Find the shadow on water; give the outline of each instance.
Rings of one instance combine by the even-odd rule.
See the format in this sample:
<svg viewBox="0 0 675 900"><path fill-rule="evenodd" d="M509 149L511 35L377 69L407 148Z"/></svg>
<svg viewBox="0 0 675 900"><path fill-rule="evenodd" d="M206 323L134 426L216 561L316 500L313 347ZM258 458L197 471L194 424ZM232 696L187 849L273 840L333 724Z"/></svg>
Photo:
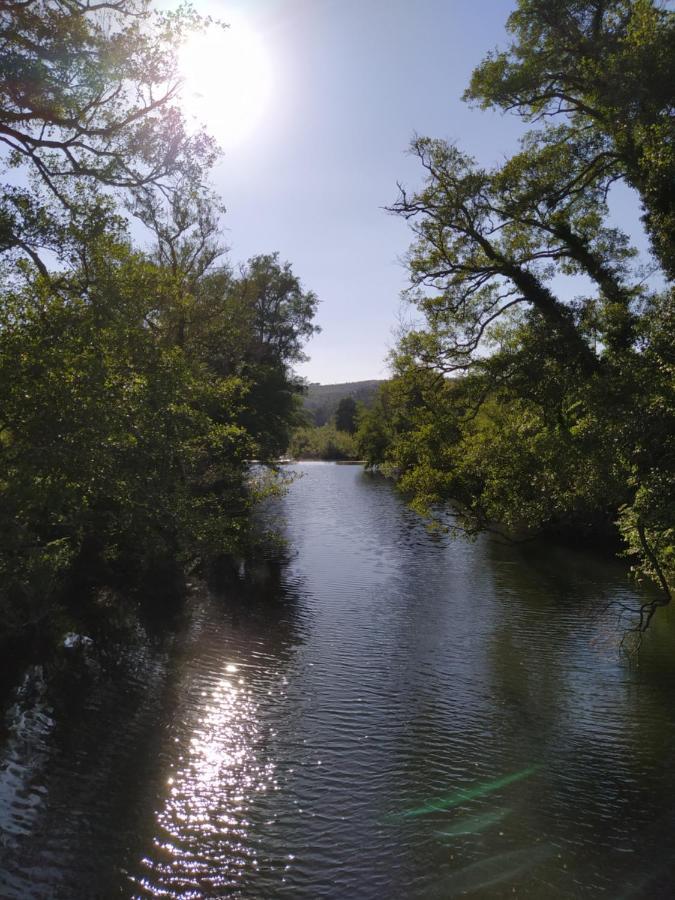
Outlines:
<svg viewBox="0 0 675 900"><path fill-rule="evenodd" d="M6 712L7 731L0 747L0 897L4 898L87 898L141 895L167 889L170 896L179 896L189 883L206 895L220 896L225 885L238 885L254 867L255 854L248 837L248 820L258 800L274 784L274 763L266 758L266 738L256 682L267 677L270 694L279 690L285 668L303 634L293 588L282 584L285 559L277 557L256 560L240 572L214 569L207 584L192 583L187 605L170 604L162 621L161 604L146 604L132 634L127 626L123 643L112 639L102 647L85 642L62 654L46 677L40 666L31 669ZM197 859L208 860L201 875L194 869ZM194 855L185 848L198 844Z"/></svg>
<svg viewBox="0 0 675 900"><path fill-rule="evenodd" d="M523 841L547 834L566 868L556 880L564 896L614 896L621 884L621 896L665 898L673 896L675 865L670 844L675 811L657 800L660 790L672 794L675 782L670 765L665 764L664 749L675 746L672 695L675 671L671 610L665 610L648 636L638 666L621 651L621 639L630 623L616 613L616 602L636 609L650 592L637 592L624 565L608 557L558 545L527 545L512 549L491 541L488 549L496 591L503 600L499 625L491 635L489 681L493 705L495 738L503 746L518 746L521 758L535 757L546 761L536 792L520 809L518 825Z"/></svg>

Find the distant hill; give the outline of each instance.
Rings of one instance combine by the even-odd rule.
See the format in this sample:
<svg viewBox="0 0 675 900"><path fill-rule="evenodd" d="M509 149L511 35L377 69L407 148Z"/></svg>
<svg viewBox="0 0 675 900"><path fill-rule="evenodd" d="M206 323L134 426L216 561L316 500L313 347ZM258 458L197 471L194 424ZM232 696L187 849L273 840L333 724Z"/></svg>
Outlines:
<svg viewBox="0 0 675 900"><path fill-rule="evenodd" d="M313 383L309 384L303 403L304 407L312 415L315 425L321 425L329 421L334 414L341 399L351 397L367 406L371 405L377 391L383 380L369 380L363 381L324 385Z"/></svg>

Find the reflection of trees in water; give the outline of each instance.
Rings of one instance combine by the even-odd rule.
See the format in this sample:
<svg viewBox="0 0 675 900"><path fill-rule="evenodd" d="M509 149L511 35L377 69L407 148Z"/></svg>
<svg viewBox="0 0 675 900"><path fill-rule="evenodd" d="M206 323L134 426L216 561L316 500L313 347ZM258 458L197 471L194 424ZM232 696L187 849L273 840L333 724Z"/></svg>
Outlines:
<svg viewBox="0 0 675 900"><path fill-rule="evenodd" d="M633 594L624 566L590 553L544 543L513 545L482 538L477 544L450 543L446 552L421 538L413 553L402 553L391 584L391 602L399 608L391 623L397 634L391 661L391 679L400 713L399 769L404 776L398 783L412 804L455 787L541 764L534 776L469 806L478 816L502 806L511 810L501 826L500 846L518 851L552 840L560 851L541 870L550 889L574 893L575 878L604 892L619 884L652 883L655 897L673 866L663 868L668 832L653 826L653 821L671 822L672 781L662 750L675 744L671 689L668 708L653 689L653 673L638 685L616 648L593 643L608 625L596 615L612 596ZM435 858L427 829L404 837L413 852L440 873L447 870L448 858ZM495 834L465 839L455 863L485 858ZM429 827L451 817L444 812L429 813ZM672 688L672 651L666 668L660 670ZM617 847L629 851L617 858Z"/></svg>
<svg viewBox="0 0 675 900"><path fill-rule="evenodd" d="M298 600L303 593L302 579L289 577L290 552L282 547L262 550L243 561L223 560L211 567L207 580L209 594L214 605L222 611L223 620L229 627L259 643L263 652L285 658L303 638L302 623Z"/></svg>
<svg viewBox="0 0 675 900"><path fill-rule="evenodd" d="M568 870L559 872L560 884L566 884L573 870L582 882L604 892L612 885L635 883L635 870L659 881L659 860L666 852L664 835L652 826L655 820L672 820L668 797L672 797L673 777L661 753L664 746L673 747L675 727L672 716L672 690L667 704L660 702L654 683L654 659L649 664L650 676L632 670L619 651L620 629L615 617L605 613L611 600L618 596L625 602L639 603L639 595L627 580L626 567L593 553L542 543L510 547L491 542L486 552L491 564L501 611L489 643L490 691L494 700L492 731L498 744L522 758L543 763L534 793L524 786L525 801L515 822L531 835L544 835L559 846ZM661 673L672 686L673 656ZM617 847L625 850L625 856L616 856Z"/></svg>
<svg viewBox="0 0 675 900"><path fill-rule="evenodd" d="M433 810L413 822L400 815L405 810L472 785L484 772L485 728L488 701L483 690L485 660L484 635L492 626L494 610L491 572L483 560L483 538L476 543L454 541L439 533L428 533L422 520L391 495L398 508L378 521L377 540L395 552L387 555L388 575L378 596L366 599L377 625L377 653L381 656L383 697L377 750L380 766L391 774L392 790L373 797L376 814L386 817L385 839L399 847L397 879L411 884L425 872L424 894L432 896L436 886L442 890L450 873L476 858L470 849L453 855L435 833L454 821L454 811ZM391 488L377 479L367 486L374 493Z"/></svg>
<svg viewBox="0 0 675 900"><path fill-rule="evenodd" d="M531 875L547 879L547 891L574 894L574 877L603 895L622 882L637 897L658 897L673 873L667 843L672 832L675 777L668 772L669 751L675 744L672 702L675 663L667 634L654 631L640 670L632 672L621 659L593 647L596 605L617 590L630 591L621 568L585 553L547 546L501 546L483 537L473 544L430 535L384 483L354 474L317 498L315 492L339 471L326 468L315 486L297 498L288 520L311 531L312 541L298 528L301 568L283 551L266 549L241 564L220 562L169 624L157 613L151 637L139 636L137 647L110 644L108 663L95 674L69 666L53 699L54 726L36 737L46 751L39 760L28 750L14 760L26 770L37 812L26 836L17 838L0 867L33 875L30 889L11 892L0 879L1 896L91 897L102 889L128 894L131 886L119 866L176 896L191 889L204 896L275 896L288 845L307 847L307 866L293 871L294 885L317 884L320 848L338 844L354 878L371 866L387 884L437 883L447 893L452 879L493 878L479 866L495 867L540 842L554 842L562 857L543 862ZM464 788L471 789L540 763L534 774L455 807L392 822L385 817ZM325 503L340 527L318 537L315 504ZM319 803L325 820L294 816L293 798ZM313 769L317 748L336 741L321 770ZM305 572L317 595L310 604L298 568ZM354 847L368 848L362 871ZM454 828L459 834L441 840L435 832ZM344 826L337 819L346 809L353 817ZM527 888L528 869L517 884ZM286 774L298 764L298 778Z"/></svg>
<svg viewBox="0 0 675 900"><path fill-rule="evenodd" d="M8 734L0 747L0 768L6 762L9 781L3 785L3 830L8 836L0 848L0 894L4 897L91 897L100 895L102 883L107 891L129 891L126 876L118 874L123 866L133 869L141 855L152 851L158 799L166 793L167 767L179 745L174 741L177 718L181 729L189 726L191 689L199 678L220 677L227 664L227 650L261 655L273 660L278 674L285 669L302 634L297 609L297 584L290 588L285 581L286 557L278 553L251 560L242 573L213 572L209 588L196 582L184 603L168 603L162 618L161 597L139 608L136 621L129 615L105 643L86 651L86 656L66 656L52 668L47 685L17 709Z"/></svg>
<svg viewBox="0 0 675 900"><path fill-rule="evenodd" d="M132 641L106 647L106 654L99 654L96 647L66 655L53 663L41 691L9 712L10 731L0 750L0 770L11 778L3 784L3 832L7 837L0 847L0 895L9 898L74 898L96 896L103 879L114 885L118 861L133 837L134 817L130 797L152 778L152 760L167 669L168 650L148 640L139 627ZM26 821L26 808L31 810L30 821Z"/></svg>
<svg viewBox="0 0 675 900"><path fill-rule="evenodd" d="M504 748L505 765L536 762L547 754L552 733L566 702L561 688L561 658L566 655L565 636L566 630L556 611L576 597L569 572L544 550L542 556L534 543L510 544L497 540L487 540L484 546L485 560L492 574L496 611L491 632L486 642L487 659L486 676L492 701L491 707L492 729L497 744Z"/></svg>

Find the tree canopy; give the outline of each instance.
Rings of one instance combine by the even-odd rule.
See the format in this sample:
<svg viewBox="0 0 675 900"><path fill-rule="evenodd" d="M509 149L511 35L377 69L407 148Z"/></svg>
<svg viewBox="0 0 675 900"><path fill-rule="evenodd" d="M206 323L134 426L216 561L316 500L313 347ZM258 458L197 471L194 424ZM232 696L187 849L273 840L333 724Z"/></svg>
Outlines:
<svg viewBox="0 0 675 900"><path fill-rule="evenodd" d="M447 142L418 136L411 145L425 175L421 189L402 191L391 212L408 219L415 237L408 256L411 300L423 315L423 324L404 334L394 356L395 380L360 426L359 441L369 460L395 475L418 508L428 511L451 499L468 531L495 526L514 536L545 530L595 537L621 534L638 572L655 580L668 600L675 574L673 473L675 469L675 386L672 349L674 292L646 279L628 236L610 222L611 186L621 179L637 190L664 282L672 272L674 159L672 109L674 15L650 0L521 0L507 23L514 40L506 51L493 53L475 70L466 99L516 113L534 126L522 139L520 150L498 167L486 168ZM572 276L578 294L572 301L560 291Z"/></svg>
<svg viewBox="0 0 675 900"><path fill-rule="evenodd" d="M0 146L10 179L0 203L0 246L3 277L0 300L0 638L58 628L79 595L72 587L129 584L159 562L194 566L220 555L244 553L251 542L251 508L267 489L251 473L249 460L271 461L285 448L299 415L301 383L292 370L313 332L317 298L276 254L257 255L237 272L227 261L219 224L224 207L207 182L217 147L206 134L187 132L178 103L177 48L189 30L208 25L186 6L169 13L153 13L146 0L23 0L4 4L0 12ZM154 243L150 249L135 248L129 232L130 214L145 224Z"/></svg>
<svg viewBox="0 0 675 900"><path fill-rule="evenodd" d="M215 158L217 145L204 133L188 134L176 96L180 85L175 50L188 31L206 24L187 6L175 12L152 12L149 0L20 0L3 4L0 13L0 145L5 147L4 162L12 170L27 173L29 185L15 179L5 184L0 209L0 249L27 252L36 263L43 248L59 255L60 238L55 229L66 211L70 213L97 205L97 190L153 188L168 193L178 175L198 182Z"/></svg>
<svg viewBox="0 0 675 900"><path fill-rule="evenodd" d="M549 150L565 151L565 143L570 140L574 146L573 162L556 187L562 193L584 192L589 185L606 190L612 182L623 178L638 191L643 205L646 226L662 266L673 275L675 240L675 127L673 120L673 84L675 80L675 14L665 4L647 0L522 0L506 22L514 40L506 51L491 53L475 71L465 97L486 108L495 107L516 113L529 123L552 123L562 119L562 124L539 131L538 140Z"/></svg>
<svg viewBox="0 0 675 900"><path fill-rule="evenodd" d="M352 434L356 431L357 423L357 404L353 397L345 397L340 400L335 415L335 423L338 430Z"/></svg>

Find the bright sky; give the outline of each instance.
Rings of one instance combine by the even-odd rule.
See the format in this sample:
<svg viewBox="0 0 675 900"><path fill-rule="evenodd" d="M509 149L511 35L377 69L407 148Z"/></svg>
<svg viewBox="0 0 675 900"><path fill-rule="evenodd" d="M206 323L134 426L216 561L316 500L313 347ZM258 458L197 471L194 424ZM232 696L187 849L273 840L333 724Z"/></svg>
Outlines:
<svg viewBox="0 0 675 900"><path fill-rule="evenodd" d="M298 370L311 381L327 383L387 377L386 354L393 345L406 275L401 259L411 238L406 224L382 210L397 197L397 180L414 187L420 183L419 167L404 152L414 132L454 140L486 165L497 163L514 148L521 126L515 118L472 110L459 100L473 69L487 51L506 40L504 24L514 3L508 0L194 0L198 10L232 23L221 44L188 52L187 65L205 86L190 89L201 92L204 118L226 151L213 179L228 208L225 224L233 263L276 249L320 300L318 322L323 332L307 346L311 359ZM224 49L232 38L231 63Z"/></svg>

